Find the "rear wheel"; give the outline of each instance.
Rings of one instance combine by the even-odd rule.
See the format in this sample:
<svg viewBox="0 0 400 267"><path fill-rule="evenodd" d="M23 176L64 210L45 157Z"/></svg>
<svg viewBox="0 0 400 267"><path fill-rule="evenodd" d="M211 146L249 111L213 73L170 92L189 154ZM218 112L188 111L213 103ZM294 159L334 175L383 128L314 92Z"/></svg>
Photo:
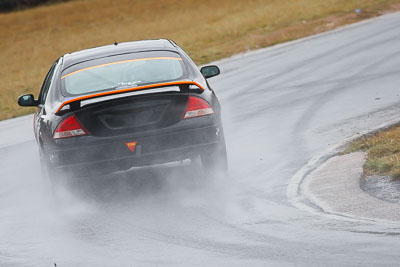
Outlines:
<svg viewBox="0 0 400 267"><path fill-rule="evenodd" d="M201 161L203 166L206 171L215 172L219 172L225 174L228 170L228 165L226 149L225 140L223 135L222 134L220 142L200 155Z"/></svg>

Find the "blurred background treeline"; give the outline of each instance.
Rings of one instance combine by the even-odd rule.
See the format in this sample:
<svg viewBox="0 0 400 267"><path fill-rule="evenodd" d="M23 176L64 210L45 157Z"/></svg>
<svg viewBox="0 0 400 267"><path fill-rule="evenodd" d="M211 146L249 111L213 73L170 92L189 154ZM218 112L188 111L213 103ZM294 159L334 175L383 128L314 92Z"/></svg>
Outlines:
<svg viewBox="0 0 400 267"><path fill-rule="evenodd" d="M68 0L0 0L0 12L7 12L24 9L41 5L70 1Z"/></svg>

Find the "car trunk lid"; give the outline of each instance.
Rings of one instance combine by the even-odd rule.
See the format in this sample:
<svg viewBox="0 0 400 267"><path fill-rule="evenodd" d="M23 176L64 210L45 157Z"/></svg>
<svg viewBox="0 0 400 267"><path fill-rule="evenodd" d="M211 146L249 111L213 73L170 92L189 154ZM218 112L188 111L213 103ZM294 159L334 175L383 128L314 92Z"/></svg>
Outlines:
<svg viewBox="0 0 400 267"><path fill-rule="evenodd" d="M77 111L76 114L79 119L92 135L99 136L113 136L144 132L168 127L177 123L180 121L184 112L189 93L177 92L168 92L170 93L147 94L115 99L91 104Z"/></svg>

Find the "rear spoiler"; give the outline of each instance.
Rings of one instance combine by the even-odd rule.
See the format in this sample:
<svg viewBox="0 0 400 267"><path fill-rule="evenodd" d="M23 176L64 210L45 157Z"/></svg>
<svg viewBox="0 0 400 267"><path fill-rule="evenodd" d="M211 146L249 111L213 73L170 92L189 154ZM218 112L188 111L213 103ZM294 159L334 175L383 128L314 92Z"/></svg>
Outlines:
<svg viewBox="0 0 400 267"><path fill-rule="evenodd" d="M67 100L60 104L58 108L55 113L57 114L61 111L70 110L72 105L79 104L79 107L92 103L99 102L93 100L97 98L102 98L108 96L116 96L114 97L108 97L107 100L122 97L131 92L141 90L157 88L161 87L165 87L165 90L159 92L175 91L171 87L178 85L194 85L198 90L205 91L205 86L193 81L179 81L177 82L172 82L155 84L135 87L117 90L110 91L99 93L87 95L70 99ZM150 93L150 92L146 90L146 93Z"/></svg>

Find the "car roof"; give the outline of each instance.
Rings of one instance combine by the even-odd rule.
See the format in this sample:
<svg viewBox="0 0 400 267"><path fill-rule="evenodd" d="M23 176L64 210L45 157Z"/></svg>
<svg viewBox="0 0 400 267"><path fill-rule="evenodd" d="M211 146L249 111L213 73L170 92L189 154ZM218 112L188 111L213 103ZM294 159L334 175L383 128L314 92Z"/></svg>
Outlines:
<svg viewBox="0 0 400 267"><path fill-rule="evenodd" d="M127 53L134 52L144 51L161 50L177 51L176 46L172 41L165 39L159 39L157 40L148 40L117 43L110 45L103 46L86 49L66 54L62 57L63 61L63 69L67 68L77 63L98 58Z"/></svg>

